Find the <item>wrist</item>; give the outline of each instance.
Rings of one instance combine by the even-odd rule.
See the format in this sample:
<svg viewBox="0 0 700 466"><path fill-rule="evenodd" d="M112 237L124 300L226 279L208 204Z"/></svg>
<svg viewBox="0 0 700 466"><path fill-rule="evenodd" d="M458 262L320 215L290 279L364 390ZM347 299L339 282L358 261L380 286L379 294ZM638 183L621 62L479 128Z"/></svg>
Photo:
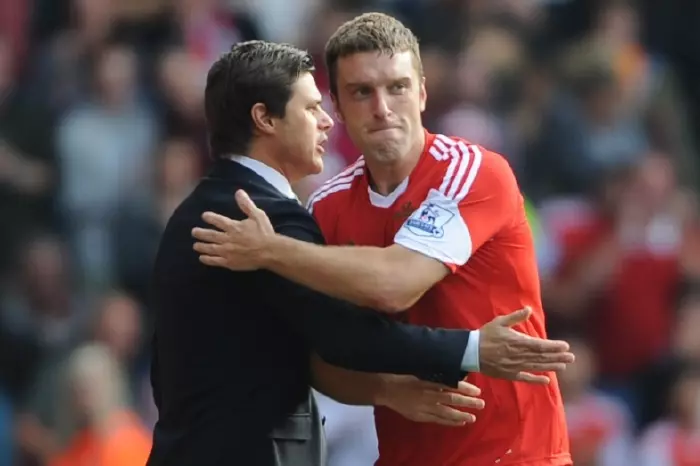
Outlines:
<svg viewBox="0 0 700 466"><path fill-rule="evenodd" d="M274 233L266 242L261 251L260 259L261 261L261 268L269 269L274 271L275 267L279 265L284 254L285 246L284 236L276 233Z"/></svg>
<svg viewBox="0 0 700 466"><path fill-rule="evenodd" d="M377 374L376 380L377 382L373 395L373 405L378 406L389 407L389 398L390 388L393 382L392 381L395 376L388 374Z"/></svg>

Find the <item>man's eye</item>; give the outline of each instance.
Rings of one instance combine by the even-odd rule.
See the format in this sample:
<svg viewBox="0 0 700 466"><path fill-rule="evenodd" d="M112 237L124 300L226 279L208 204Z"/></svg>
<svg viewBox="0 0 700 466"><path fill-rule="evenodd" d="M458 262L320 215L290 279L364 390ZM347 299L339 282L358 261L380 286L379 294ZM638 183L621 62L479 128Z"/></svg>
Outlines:
<svg viewBox="0 0 700 466"><path fill-rule="evenodd" d="M365 97L369 95L371 91L367 88L359 88L355 90L353 94L357 97Z"/></svg>

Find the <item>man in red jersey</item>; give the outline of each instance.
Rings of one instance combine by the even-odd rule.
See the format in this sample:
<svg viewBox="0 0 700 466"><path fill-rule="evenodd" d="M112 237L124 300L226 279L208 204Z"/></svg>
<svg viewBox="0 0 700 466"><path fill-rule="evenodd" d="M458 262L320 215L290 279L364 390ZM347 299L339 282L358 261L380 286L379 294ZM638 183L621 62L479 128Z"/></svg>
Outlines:
<svg viewBox="0 0 700 466"><path fill-rule="evenodd" d="M250 219L239 223L213 213L205 213L205 219L225 233L197 230L194 237L208 242L194 245L206 264L237 269L265 268L319 291L360 304L390 311L408 322L436 327L480 328L496 316L530 305L535 311L533 317L515 328L529 335L546 338L533 243L518 185L509 164L499 155L463 140L425 132L420 119L427 99L416 37L396 19L374 13L362 15L340 27L327 43L326 56L337 115L364 156L319 189L309 200L309 207L321 227L328 244L342 247L322 247L275 235L265 215L242 192L236 197ZM379 466L480 466L485 465L562 466L571 464L563 406L555 374L548 385L534 385L489 377L498 374L488 367L474 367L467 380L481 387L485 405L474 424L457 428L412 422L391 411L376 407L376 424L379 443ZM532 374L518 376L527 380Z"/></svg>

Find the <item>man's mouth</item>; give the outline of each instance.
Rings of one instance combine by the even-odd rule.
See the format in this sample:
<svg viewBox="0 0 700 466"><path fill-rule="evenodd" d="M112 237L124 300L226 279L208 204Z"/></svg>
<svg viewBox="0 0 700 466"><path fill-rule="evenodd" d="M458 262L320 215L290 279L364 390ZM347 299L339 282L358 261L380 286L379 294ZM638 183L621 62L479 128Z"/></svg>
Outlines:
<svg viewBox="0 0 700 466"><path fill-rule="evenodd" d="M372 128L368 131L371 133L375 133L390 130L397 129L400 127L396 126L388 125L390 126L384 126Z"/></svg>

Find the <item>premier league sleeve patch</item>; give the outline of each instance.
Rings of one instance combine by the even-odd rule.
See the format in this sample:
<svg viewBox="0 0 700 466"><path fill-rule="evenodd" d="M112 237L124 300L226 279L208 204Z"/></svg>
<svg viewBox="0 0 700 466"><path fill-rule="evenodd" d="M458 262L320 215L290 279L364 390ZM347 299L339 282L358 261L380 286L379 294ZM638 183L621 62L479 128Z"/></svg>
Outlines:
<svg viewBox="0 0 700 466"><path fill-rule="evenodd" d="M418 236L423 236L435 238L442 238L445 233L445 226L455 217L454 213L432 202L426 202L419 207L406 221L405 228L412 233Z"/></svg>
<svg viewBox="0 0 700 466"><path fill-rule="evenodd" d="M472 243L470 233L466 223L461 214L458 203L454 200L447 197L433 188L428 194L426 198L404 223L395 235L394 242L407 248L451 265L463 265L468 259L472 251Z"/></svg>

